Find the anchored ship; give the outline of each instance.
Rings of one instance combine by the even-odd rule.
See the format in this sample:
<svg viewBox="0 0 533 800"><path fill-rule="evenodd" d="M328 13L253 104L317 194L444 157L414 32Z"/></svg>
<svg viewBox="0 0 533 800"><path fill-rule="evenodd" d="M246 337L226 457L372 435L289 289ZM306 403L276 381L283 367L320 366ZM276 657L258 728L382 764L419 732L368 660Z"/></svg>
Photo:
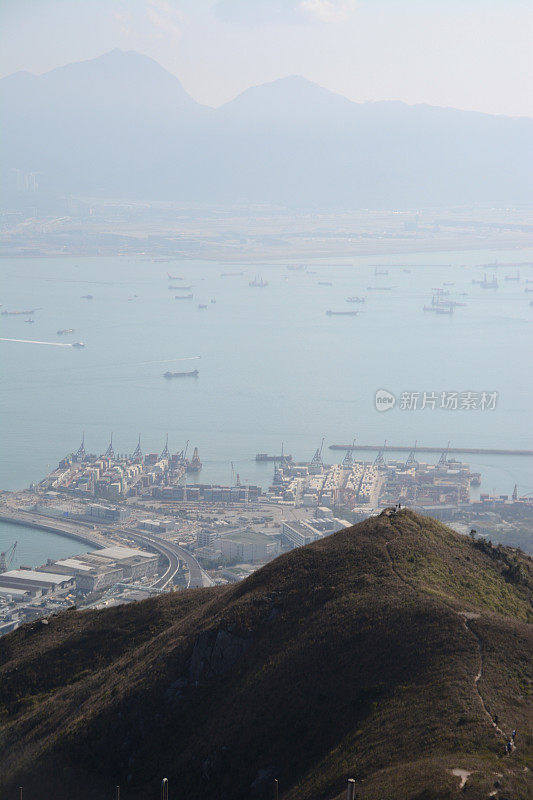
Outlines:
<svg viewBox="0 0 533 800"><path fill-rule="evenodd" d="M264 288L264 287L268 286L268 282L264 281L262 277L255 276L254 280L249 282L249 286L252 287Z"/></svg>
<svg viewBox="0 0 533 800"><path fill-rule="evenodd" d="M197 369L190 371L186 371L176 372L166 371L163 376L168 379L174 378L187 377L197 377L199 373Z"/></svg>
<svg viewBox="0 0 533 800"><path fill-rule="evenodd" d="M478 285L484 289L498 289L498 283L494 274L491 281L488 280L486 274L485 274L482 280L475 280L477 279L472 280L472 283Z"/></svg>
<svg viewBox="0 0 533 800"><path fill-rule="evenodd" d="M186 472L191 473L199 472L202 468L202 463L199 456L198 448L195 446L192 459L186 465Z"/></svg>
<svg viewBox="0 0 533 800"><path fill-rule="evenodd" d="M40 309L37 308L33 309L17 311L13 311L5 310L0 313L3 315L17 316L22 315L31 315L35 313L35 312Z"/></svg>

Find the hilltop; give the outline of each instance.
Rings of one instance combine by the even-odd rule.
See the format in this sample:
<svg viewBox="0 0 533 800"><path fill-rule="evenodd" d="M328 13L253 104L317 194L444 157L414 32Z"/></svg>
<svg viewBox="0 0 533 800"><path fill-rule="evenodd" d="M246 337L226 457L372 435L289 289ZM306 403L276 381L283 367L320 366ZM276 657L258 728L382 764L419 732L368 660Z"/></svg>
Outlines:
<svg viewBox="0 0 533 800"><path fill-rule="evenodd" d="M109 796L117 783L128 800L157 798L160 778L168 776L174 796L233 800L273 797L273 778L278 778L282 800L331 800L342 795L347 777L356 776L360 800L531 799L532 711L533 560L518 551L468 539L429 519L403 510L394 516L387 512L274 560L238 585L173 593L105 611L72 611L22 627L0 641L0 797L14 797L16 786L25 785L25 797L86 800ZM517 728L517 748L510 757L503 754L507 734ZM453 769L470 772L463 790Z"/></svg>
<svg viewBox="0 0 533 800"><path fill-rule="evenodd" d="M39 76L21 72L0 80L0 92L3 122L2 162L7 203L23 197L17 177L30 173L37 175L38 197L70 194L204 203L266 202L308 208L408 208L473 202L518 203L531 201L533 119L507 117L396 102L355 103L297 75L252 88L217 109L201 106L185 91L178 79L150 58L132 51L114 50L95 59L67 65Z"/></svg>

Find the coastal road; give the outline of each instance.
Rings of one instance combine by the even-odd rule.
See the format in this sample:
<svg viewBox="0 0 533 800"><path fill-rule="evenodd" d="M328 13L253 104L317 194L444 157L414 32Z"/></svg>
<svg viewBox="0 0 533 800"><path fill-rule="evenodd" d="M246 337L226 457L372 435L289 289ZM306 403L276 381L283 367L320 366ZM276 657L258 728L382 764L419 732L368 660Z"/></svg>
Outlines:
<svg viewBox="0 0 533 800"><path fill-rule="evenodd" d="M154 549L166 556L169 562L169 566L163 575L153 584L154 588L163 589L171 583L178 571L180 560L187 565L189 576L186 588L202 588L215 585L212 579L206 574L192 554L182 547L156 535L124 528L119 531L108 529L115 533L122 533L149 548Z"/></svg>
<svg viewBox="0 0 533 800"><path fill-rule="evenodd" d="M199 588L215 585L210 577L204 572L196 559L185 548L151 534L127 528L118 529L110 526L98 525L98 530L111 535L117 539L126 536L151 550L158 552L168 560L168 567L153 585L154 588L163 589L169 586L177 574L181 561L187 565L189 575L187 588ZM42 515L36 512L29 512L5 506L0 508L0 520L35 528L68 536L86 544L102 548L107 546L111 543L92 528L91 524L69 521L63 518L53 518Z"/></svg>

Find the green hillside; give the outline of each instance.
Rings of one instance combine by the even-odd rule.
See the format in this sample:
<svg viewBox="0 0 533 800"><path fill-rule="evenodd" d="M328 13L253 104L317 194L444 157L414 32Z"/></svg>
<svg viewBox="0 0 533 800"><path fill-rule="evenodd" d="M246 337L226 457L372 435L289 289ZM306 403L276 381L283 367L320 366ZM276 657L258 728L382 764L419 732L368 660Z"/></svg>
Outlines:
<svg viewBox="0 0 533 800"><path fill-rule="evenodd" d="M385 513L271 562L242 583L220 588L180 592L104 611L71 612L27 625L0 640L0 798L18 797L16 787L23 784L29 800L111 798L118 783L123 800L158 798L160 778L169 777L172 798L227 800L274 797L274 778L278 779L282 800L332 800L343 792L348 777L356 776L358 797L369 800L443 800L450 798L520 800L533 797L530 765L532 753L533 560L517 551L470 540L427 518L405 511ZM504 745L512 729L518 730L515 752L505 756ZM455 769L470 773L463 788Z"/></svg>

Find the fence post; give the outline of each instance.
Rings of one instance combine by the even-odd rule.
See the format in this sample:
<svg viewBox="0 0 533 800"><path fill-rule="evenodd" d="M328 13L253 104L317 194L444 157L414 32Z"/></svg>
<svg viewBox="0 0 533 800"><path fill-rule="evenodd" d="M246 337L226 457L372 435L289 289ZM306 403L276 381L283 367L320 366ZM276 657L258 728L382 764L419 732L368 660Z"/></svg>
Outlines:
<svg viewBox="0 0 533 800"><path fill-rule="evenodd" d="M355 779L351 778L348 781L347 793L346 798L347 796L347 800L354 800L355 792Z"/></svg>

